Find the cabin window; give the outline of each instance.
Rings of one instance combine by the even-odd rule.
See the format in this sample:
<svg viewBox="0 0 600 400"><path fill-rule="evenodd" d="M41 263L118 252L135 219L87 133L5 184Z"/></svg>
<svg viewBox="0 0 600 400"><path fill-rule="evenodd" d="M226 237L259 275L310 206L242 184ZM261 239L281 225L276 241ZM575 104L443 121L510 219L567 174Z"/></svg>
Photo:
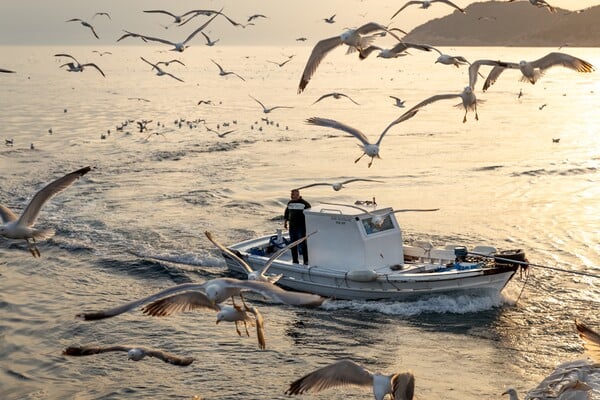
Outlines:
<svg viewBox="0 0 600 400"><path fill-rule="evenodd" d="M388 214L384 219L383 223L379 226L372 223L372 218L366 218L361 220L366 234L369 235L389 230L394 229L394 226L391 219Z"/></svg>

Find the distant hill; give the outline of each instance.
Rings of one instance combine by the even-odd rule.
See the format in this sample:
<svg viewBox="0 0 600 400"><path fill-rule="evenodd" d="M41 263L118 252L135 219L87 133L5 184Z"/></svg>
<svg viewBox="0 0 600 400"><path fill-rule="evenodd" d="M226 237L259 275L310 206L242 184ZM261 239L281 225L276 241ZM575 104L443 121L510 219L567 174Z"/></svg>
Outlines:
<svg viewBox="0 0 600 400"><path fill-rule="evenodd" d="M424 43L443 46L518 46L527 47L531 46L558 47L563 46L600 47L600 6L591 7L581 12L574 12L558 8L556 13L551 13L544 9L534 7L527 1L509 3L505 1L489 1L472 4L465 9L466 15L456 11L450 15L430 21L413 29L403 40L409 42Z"/></svg>

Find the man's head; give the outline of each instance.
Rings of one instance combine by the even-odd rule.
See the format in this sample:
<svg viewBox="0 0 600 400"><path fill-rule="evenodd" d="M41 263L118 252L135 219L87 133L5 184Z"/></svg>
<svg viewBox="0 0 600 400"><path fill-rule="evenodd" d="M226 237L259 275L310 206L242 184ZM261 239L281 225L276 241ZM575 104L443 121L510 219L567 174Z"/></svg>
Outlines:
<svg viewBox="0 0 600 400"><path fill-rule="evenodd" d="M298 189L292 189L291 192L291 198L292 200L296 200L300 198L300 193Z"/></svg>

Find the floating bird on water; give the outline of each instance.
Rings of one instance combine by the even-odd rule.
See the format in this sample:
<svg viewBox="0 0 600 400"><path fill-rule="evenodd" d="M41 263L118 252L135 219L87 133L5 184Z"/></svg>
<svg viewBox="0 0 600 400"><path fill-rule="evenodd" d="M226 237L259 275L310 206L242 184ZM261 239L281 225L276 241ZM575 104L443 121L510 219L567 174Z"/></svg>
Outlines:
<svg viewBox="0 0 600 400"><path fill-rule="evenodd" d="M156 75L158 76L162 76L166 75L171 77L181 82L185 82L183 80L175 76L174 75L163 70L156 64L154 64L150 62L142 57L140 57L141 59L142 60L153 67L156 71Z"/></svg>
<svg viewBox="0 0 600 400"><path fill-rule="evenodd" d="M464 14L465 11L452 2L448 0L412 0L409 1L395 13L393 15L391 18L392 19L399 13L407 7L411 5L415 5L420 4L420 8L425 9L429 8L433 3L443 3L448 5L456 9Z"/></svg>
<svg viewBox="0 0 600 400"><path fill-rule="evenodd" d="M126 352L129 360L138 361L147 356L157 358L168 363L179 366L189 366L195 359L192 357L180 357L164 351L160 350L138 347L116 345L103 347L95 346L69 346L63 351L63 355L74 356L85 356L109 352Z"/></svg>
<svg viewBox="0 0 600 400"><path fill-rule="evenodd" d="M74 57L68 54L60 53L53 56L60 57L68 57L75 61L74 62L70 62L59 66L59 68L66 66L68 72L84 72L85 67L89 66L94 68L99 71L104 78L105 76L104 72L94 63L88 63L82 64L77 61ZM66 113L66 108L65 111Z"/></svg>
<svg viewBox="0 0 600 400"><path fill-rule="evenodd" d="M314 74L319 64L328 53L337 47L344 44L348 46L347 54L366 48L375 40L376 36L364 36L371 33L384 31L389 33L399 40L401 40L386 27L377 23L372 22L355 29L348 29L340 35L321 40L315 45L310 55L304 70L299 84L298 93L303 91Z"/></svg>
<svg viewBox="0 0 600 400"><path fill-rule="evenodd" d="M411 372L397 373L388 375L377 373L373 373L362 366L350 360L342 360L316 370L291 383L285 393L289 395L302 394L308 392L317 393L328 388L349 385L355 385L365 387L372 387L374 398L376 400L384 400L389 394L393 400L412 400L414 396L415 377Z"/></svg>
<svg viewBox="0 0 600 400"><path fill-rule="evenodd" d="M264 114L265 113L269 113L276 109L281 108L287 108L289 109L294 107L288 106L281 106L267 107L261 102L257 99L250 95L249 96L249 97L256 101L263 109Z"/></svg>
<svg viewBox="0 0 600 400"><path fill-rule="evenodd" d="M523 60L518 63L508 62L502 62L502 65L494 67L490 72L483 86L484 91L488 89L491 85L495 83L500 74L507 68L520 70L522 74L521 81L526 82L528 81L534 85L543 75L547 69L557 66L562 66L574 70L578 72L587 73L594 71L593 65L586 61L565 53L556 52L552 52L539 59L530 62Z"/></svg>
<svg viewBox="0 0 600 400"><path fill-rule="evenodd" d="M211 60L219 69L219 75L222 76L230 75L234 75L241 79L243 81L245 81L245 79L241 76L234 72L230 71L226 71L222 68L220 64L219 64L215 61L211 59Z"/></svg>
<svg viewBox="0 0 600 400"><path fill-rule="evenodd" d="M293 190L299 190L308 188L316 186L331 186L334 191L338 191L345 187L346 184L359 181L365 182L369 182L384 183L383 181L371 179L355 178L349 179L341 182L329 183L325 182L315 183L307 185L302 186Z"/></svg>
<svg viewBox="0 0 600 400"><path fill-rule="evenodd" d="M36 244L36 239L46 239L52 237L55 232L53 229L35 229L34 227L40 211L45 203L59 193L63 191L70 186L77 180L92 169L88 166L68 174L52 182L36 193L19 218L8 208L0 204L0 213L3 223L0 227L0 235L10 239L24 239L27 243L29 250L34 257L40 257L40 252Z"/></svg>
<svg viewBox="0 0 600 400"><path fill-rule="evenodd" d="M342 93L337 92L334 92L330 93L323 95L316 100L313 104L315 104L323 99L328 97L332 97L335 99L339 99L343 97L347 98L348 99L354 103L354 104L359 105L359 103L358 103L348 96Z"/></svg>
<svg viewBox="0 0 600 400"><path fill-rule="evenodd" d="M81 19L77 18L73 18L66 21L67 22L80 22L81 24L82 25L89 28L92 32L94 36L98 39L99 39L99 37L96 32L93 26L87 22Z"/></svg>
<svg viewBox="0 0 600 400"><path fill-rule="evenodd" d="M5 139L5 145L9 146L13 146L14 144L14 139L12 138L8 139Z"/></svg>
<svg viewBox="0 0 600 400"><path fill-rule="evenodd" d="M147 36L134 33L127 31L125 35L121 36L117 41L119 41L127 37L138 37L145 41L154 41L166 44L173 46L173 49L170 50L174 51L183 52L185 48L190 47L187 44L197 33L202 31L215 18L220 14L215 14L215 15L194 31L184 40L181 42L172 42L168 40L164 39Z"/></svg>
<svg viewBox="0 0 600 400"><path fill-rule="evenodd" d="M399 123L411 118L419 111L419 109L409 110L400 117L389 124L380 135L376 143L370 143L368 139L361 131L334 120L316 117L312 117L306 120L307 123L320 126L327 127L343 131L350 134L359 140L362 144L363 154L355 160L355 164L365 155L369 156L371 159L368 164L368 168L372 165L374 158L380 158L379 151L382 139L390 128Z"/></svg>
<svg viewBox="0 0 600 400"><path fill-rule="evenodd" d="M530 4L539 8L547 8L549 12L554 13L556 13L556 9L544 0L529 0ZM506 2L513 2L516 0L509 0Z"/></svg>

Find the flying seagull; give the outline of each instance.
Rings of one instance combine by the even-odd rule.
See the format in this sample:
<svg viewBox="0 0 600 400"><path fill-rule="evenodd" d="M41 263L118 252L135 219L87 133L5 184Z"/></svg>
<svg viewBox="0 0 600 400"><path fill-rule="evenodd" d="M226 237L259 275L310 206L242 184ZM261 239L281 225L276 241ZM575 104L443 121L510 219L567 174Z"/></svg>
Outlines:
<svg viewBox="0 0 600 400"><path fill-rule="evenodd" d="M0 227L0 235L10 239L22 239L26 240L29 250L34 257L40 257L40 253L36 243L36 239L46 239L52 237L55 232L53 229L35 229L34 227L40 211L45 203L59 193L63 191L70 186L77 180L92 169L88 166L70 173L52 182L36 193L19 218L10 209L5 206L0 204L0 215L3 223Z"/></svg>
<svg viewBox="0 0 600 400"><path fill-rule="evenodd" d="M96 50L92 50L92 52L96 53L100 56L107 55L112 55L112 52L108 51L101 52L101 51Z"/></svg>
<svg viewBox="0 0 600 400"><path fill-rule="evenodd" d="M380 135L376 143L371 143L365 135L365 134L358 130L349 126L334 120L316 117L312 117L306 120L306 123L319 126L328 127L346 132L358 139L361 143L361 147L364 153L354 161L356 163L365 155L369 156L371 159L368 164L368 168L372 165L374 158L380 158L379 151L382 139L390 128L397 124L413 117L419 110L415 108L414 110L409 110L400 117L389 124Z"/></svg>
<svg viewBox="0 0 600 400"><path fill-rule="evenodd" d="M126 352L129 360L138 361L147 356L154 357L171 364L179 366L189 366L195 359L192 357L180 357L164 351L160 350L138 347L116 345L103 347L95 346L69 346L63 351L63 355L74 356L84 356L117 351L122 352Z"/></svg>
<svg viewBox="0 0 600 400"><path fill-rule="evenodd" d="M214 41L210 39L210 37L203 32L200 33L205 37L206 41L206 45L209 46L213 46L221 39L218 39L214 40Z"/></svg>
<svg viewBox="0 0 600 400"><path fill-rule="evenodd" d="M557 52L552 52L536 60L530 62L522 60L518 63L507 62L503 62L503 65L494 67L489 74L484 84L483 89L485 91L492 85L506 68L515 69L519 69L522 74L521 81L526 82L528 81L534 85L543 75L547 69L557 66L562 66L574 70L578 72L587 73L594 71L593 65L586 61L568 54Z"/></svg>
<svg viewBox="0 0 600 400"><path fill-rule="evenodd" d="M372 22L355 29L348 29L340 35L321 40L315 45L310 55L304 70L299 84L298 93L301 93L306 87L308 83L316 71L317 67L326 55L335 48L344 44L348 46L347 54L357 51L362 50L370 45L375 39L376 35L365 36L375 32L387 32L399 40L401 40L386 27L377 23Z"/></svg>
<svg viewBox="0 0 600 400"><path fill-rule="evenodd" d="M138 307L173 294L185 292L202 292L210 304L205 307L214 309L219 304L234 296L239 296L244 291L250 291L258 293L266 297L289 305L315 307L321 305L325 299L318 295L296 292L287 291L267 281L253 280L241 280L233 278L215 278L201 284L197 283L187 283L181 284L171 287L137 300L112 308L95 312L79 313L75 317L85 320L98 320L113 317L129 311Z"/></svg>
<svg viewBox="0 0 600 400"><path fill-rule="evenodd" d="M385 221L386 217L391 214L405 212L430 212L439 211L439 208L431 209L400 209L386 212L382 213L369 211L363 208L356 205L338 203L328 202L321 202L321 204L333 205L349 207L357 209L371 216L371 223L377 227L381 227Z"/></svg>
<svg viewBox="0 0 600 400"><path fill-rule="evenodd" d="M82 64L77 61L74 57L68 54L60 53L53 56L60 57L66 57L70 58L75 62L70 62L59 66L59 68L67 66L67 72L84 72L85 67L89 66L94 68L99 71L104 78L105 76L104 72L94 63L88 63Z"/></svg>
<svg viewBox="0 0 600 400"><path fill-rule="evenodd" d="M82 25L89 28L92 32L94 36L98 39L99 39L99 37L96 32L93 26L87 22L81 19L77 18L73 18L66 21L67 22L80 22L81 24Z"/></svg>
<svg viewBox="0 0 600 400"><path fill-rule="evenodd" d="M407 7L411 5L415 5L419 4L421 9L426 9L430 7L434 3L443 3L448 5L456 9L465 15L465 11L452 2L448 0L412 0L409 1L395 13L391 18L392 19L399 13Z"/></svg>
<svg viewBox="0 0 600 400"><path fill-rule="evenodd" d="M395 100L395 106L401 108L405 107L405 101L395 96L390 95L389 97Z"/></svg>
<svg viewBox="0 0 600 400"><path fill-rule="evenodd" d="M142 60L153 67L156 71L156 75L159 76L167 75L181 82L185 82L183 80L175 76L174 75L163 70L156 64L154 64L150 62L142 57L140 57L141 59Z"/></svg>
<svg viewBox="0 0 600 400"><path fill-rule="evenodd" d="M181 15L177 15L169 11L163 10L143 10L144 13L154 13L165 14L172 17L174 21L172 22L175 23L179 24L181 23L183 18L186 16L195 12L195 11L196 10L187 12Z"/></svg>
<svg viewBox="0 0 600 400"><path fill-rule="evenodd" d="M227 135L236 131L236 129L226 131L222 133L211 128L207 126L206 125L206 130L214 133L221 138L223 138Z"/></svg>
<svg viewBox="0 0 600 400"><path fill-rule="evenodd" d="M248 25L255 25L251 23L244 25L233 20L226 15L220 11L203 9L204 10L193 10L186 13L185 15L192 15L186 19L179 24L180 27L187 23L191 20L198 16L202 15L203 16L220 15L227 19L230 24L244 28Z"/></svg>
<svg viewBox="0 0 600 400"><path fill-rule="evenodd" d="M302 394L308 392L317 393L328 388L349 385L353 385L365 387L372 387L374 398L376 400L383 400L387 395L391 395L393 400L413 400L414 392L415 379L413 374L409 372L400 373L396 373L388 375L372 372L357 363L350 360L341 360L316 370L291 383L285 393L289 395Z"/></svg>
<svg viewBox="0 0 600 400"><path fill-rule="evenodd" d="M332 24L336 22L334 19L336 16L336 14L333 15L327 18L324 18L324 21L327 23Z"/></svg>
<svg viewBox="0 0 600 400"><path fill-rule="evenodd" d="M357 105L359 105L359 103L358 103L348 96L342 93L337 92L334 92L330 93L323 95L316 100L313 104L315 104L323 99L328 97L332 97L335 99L339 99L343 97L347 98L348 99L352 102Z"/></svg>
<svg viewBox="0 0 600 400"><path fill-rule="evenodd" d="M375 50L379 50L377 57L389 59L407 55L406 50L412 48L423 51L430 51L434 48L431 46L404 42L402 41L396 44L395 46L390 49L383 49L377 46L371 45L366 48L359 51L359 59L363 60L369 56L371 52Z"/></svg>
<svg viewBox="0 0 600 400"><path fill-rule="evenodd" d="M556 9L547 2L548 1L542 0L529 0L530 4L539 8L547 8L549 12L554 13L556 13ZM508 0L508 2L513 2L516 0Z"/></svg>
<svg viewBox="0 0 600 400"><path fill-rule="evenodd" d="M354 178L350 179L344 181L332 183L323 182L315 183L310 184L299 187L293 190L299 190L308 188L316 186L331 186L334 191L338 191L345 187L346 184L359 181L365 182L369 182L384 183L383 181L371 179Z"/></svg>
<svg viewBox="0 0 600 400"><path fill-rule="evenodd" d="M260 18L268 18L268 17L262 14L255 14L248 17L247 22L250 22L255 19Z"/></svg>
<svg viewBox="0 0 600 400"><path fill-rule="evenodd" d="M220 64L219 64L215 61L211 59L211 60L219 69L219 75L222 76L230 75L234 75L241 79L243 81L245 81L245 79L241 76L234 72L230 71L225 71Z"/></svg>
<svg viewBox="0 0 600 400"><path fill-rule="evenodd" d="M171 59L173 60L165 61L159 61L155 64L158 65L159 65L163 64L168 67L170 63L177 63L183 66L185 66L185 64L179 60L177 59Z"/></svg>
<svg viewBox="0 0 600 400"><path fill-rule="evenodd" d="M278 62L267 60L267 62L277 65L280 67L282 67L289 62L290 62L293 57L294 56L289 57L289 58L282 62Z"/></svg>
<svg viewBox="0 0 600 400"><path fill-rule="evenodd" d="M257 99L250 95L249 96L249 97L256 101L263 109L264 114L265 113L269 113L276 109L281 108L287 108L289 109L294 107L288 106L281 106L267 107L261 102Z"/></svg>
<svg viewBox="0 0 600 400"><path fill-rule="evenodd" d="M97 16L105 16L110 20L112 19L109 13L105 12L96 12L92 17L92 19L96 17Z"/></svg>
<svg viewBox="0 0 600 400"><path fill-rule="evenodd" d="M124 31L127 32L117 40L117 42L127 37L138 37L145 41L154 41L166 44L173 46L172 52L173 51L183 52L187 47L190 47L186 44L199 32L200 32L220 14L214 14L213 17L208 20L202 25L190 34L186 39L181 42L172 42L165 39L151 37L134 33L128 31Z"/></svg>

